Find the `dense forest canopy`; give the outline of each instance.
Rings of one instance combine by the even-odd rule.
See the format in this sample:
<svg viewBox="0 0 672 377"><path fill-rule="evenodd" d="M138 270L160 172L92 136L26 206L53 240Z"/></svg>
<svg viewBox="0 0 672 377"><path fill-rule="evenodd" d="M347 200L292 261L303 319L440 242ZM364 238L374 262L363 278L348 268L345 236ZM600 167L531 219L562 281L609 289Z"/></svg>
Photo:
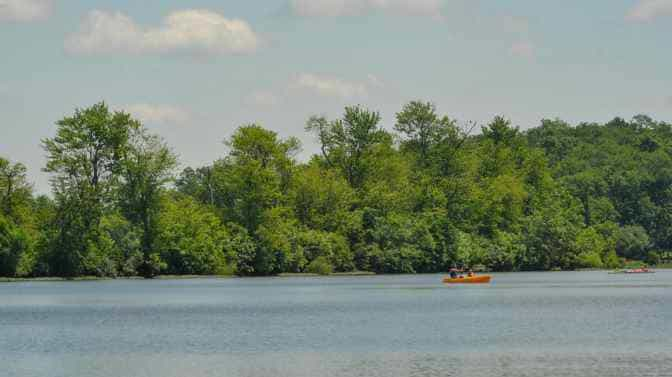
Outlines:
<svg viewBox="0 0 672 377"><path fill-rule="evenodd" d="M605 124L583 123L574 127L558 119L543 120L540 126L523 132L503 117L496 117L476 134L475 125L463 125L437 112L433 104L414 100L399 111L391 131L382 126L380 114L360 106L346 107L341 118L310 117L305 128L319 141L320 151L305 163L295 159L301 145L296 138L285 138L257 124L242 125L223 145L221 158L206 166L191 167L177 173L178 158L169 146L126 113L110 111L104 102L78 111L56 123L55 137L41 141L48 158L44 170L52 175L53 196L34 196L25 167L8 156L0 157L0 276L155 276L161 274L212 274L271 275L286 272L344 272L360 270L381 273L441 272L453 266L483 266L496 271L536 270L617 267L627 259L657 263L660 254L672 250L672 125L639 115L628 121L617 118Z"/></svg>

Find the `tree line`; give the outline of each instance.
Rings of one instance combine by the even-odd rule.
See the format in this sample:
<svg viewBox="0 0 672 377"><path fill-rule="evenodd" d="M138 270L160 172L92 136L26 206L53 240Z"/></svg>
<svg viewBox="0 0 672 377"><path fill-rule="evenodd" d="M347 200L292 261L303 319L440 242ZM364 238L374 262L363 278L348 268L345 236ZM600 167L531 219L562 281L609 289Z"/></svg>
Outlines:
<svg viewBox="0 0 672 377"><path fill-rule="evenodd" d="M475 124L463 125L439 113L432 103L412 101L397 112L393 132L382 127L380 114L360 106L347 107L337 120L313 115L304 128L318 140L321 149L306 162L296 161L301 145L297 138L285 138L257 124L242 125L224 142L222 157L208 165L177 171L178 157L166 143L125 112L110 110L103 102L75 112L57 122L54 136L41 141L48 160L43 170L51 174L52 196L36 196L27 178L25 165L0 157L0 276L19 277L135 276L152 277L162 274L271 275L286 272L344 272L409 273L442 272L453 266L483 266L494 271L506 271L620 267L627 258L656 263L661 252L672 250L672 125L639 115L628 121L617 118L605 124L583 123L573 126L558 119L546 119L537 127L523 132L499 115L477 132Z"/></svg>

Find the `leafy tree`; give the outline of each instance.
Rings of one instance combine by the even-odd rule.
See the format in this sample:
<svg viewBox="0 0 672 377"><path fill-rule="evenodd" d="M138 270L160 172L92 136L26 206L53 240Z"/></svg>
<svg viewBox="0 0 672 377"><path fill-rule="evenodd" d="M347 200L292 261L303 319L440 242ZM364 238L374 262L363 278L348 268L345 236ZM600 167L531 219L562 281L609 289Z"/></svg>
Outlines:
<svg viewBox="0 0 672 377"><path fill-rule="evenodd" d="M396 114L396 119L395 130L403 135L404 139L403 147L418 154L419 160L422 166L427 166L429 163L429 156L431 149L440 143L445 139L449 138L453 140L457 138L457 128L454 121L446 117L440 117L436 112L436 108L434 104L428 102L412 101L407 104L403 107L402 111Z"/></svg>
<svg viewBox="0 0 672 377"><path fill-rule="evenodd" d="M372 213L367 221L367 237L369 245L366 257L366 264L374 271L380 273L389 273L394 272L411 273L422 272L424 267L431 263L427 259L433 254L438 245L431 233L430 228L420 219L414 219L407 215L395 213L387 214L383 216L376 216Z"/></svg>
<svg viewBox="0 0 672 377"><path fill-rule="evenodd" d="M160 273L265 275L309 271L325 274L335 271L367 270L382 273L444 272L449 267L482 265L497 271L618 267L627 258L657 263L663 251L672 249L672 125L639 115L630 120L617 118L605 123L583 123L573 126L558 119L542 121L540 126L523 132L503 117L496 117L483 128L482 135L474 135L438 113L430 102L412 101L397 112L393 135L381 126L381 114L359 106L346 107L340 120L312 117L305 128L318 138L321 152L304 163L295 159L300 146L296 138L285 138L254 123L240 127L225 142L229 152L220 159L201 167L186 168L171 187L176 158L165 143L123 112L112 112L102 102L59 121L55 136L42 142L48 158L45 170L52 173L53 198L34 197L23 166L0 157L0 274L8 276L153 276Z"/></svg>
<svg viewBox="0 0 672 377"><path fill-rule="evenodd" d="M33 216L35 238L35 264L30 275L37 276L49 276L53 274L51 270L50 262L52 257L51 248L58 234L58 230L55 225L57 224L57 210L55 201L51 198L43 195L37 197L32 201L31 212Z"/></svg>
<svg viewBox="0 0 672 377"><path fill-rule="evenodd" d="M229 231L229 235L225 248L226 252L225 253L233 259L236 273L243 276L248 275L254 275L255 271L255 266L256 250L257 246L255 240L250 236L245 228L235 223L228 223L227 227Z"/></svg>
<svg viewBox="0 0 672 377"><path fill-rule="evenodd" d="M157 221L158 231L156 235L154 252L144 262L153 269L152 274L163 272L171 274L230 274L234 272L232 266L235 256L230 253L229 234L217 216L210 210L187 197L176 197L166 196L162 202L162 210Z"/></svg>
<svg viewBox="0 0 672 377"><path fill-rule="evenodd" d="M129 139L129 145L121 163L121 175L123 179L119 192L120 205L125 215L131 222L142 230L142 238L141 247L144 258L140 273L146 277L152 277L156 271L152 268L152 262L151 258L157 231L157 220L160 207L160 196L166 185L172 178L173 171L177 164L176 156L172 152L159 137L148 133L146 129L139 127L132 129Z"/></svg>
<svg viewBox="0 0 672 377"><path fill-rule="evenodd" d="M308 265L307 270L308 272L317 274L322 275L329 275L333 272L333 268L325 257L320 256L314 260Z"/></svg>
<svg viewBox="0 0 672 377"><path fill-rule="evenodd" d="M231 149L227 158L216 163L213 172L217 195L222 197L225 214L225 218L245 226L250 234L254 233L261 222L265 211L280 204L282 199L289 189L294 170L294 154L299 150L299 144L297 140L292 138L285 140L278 138L276 133L265 129L257 125L248 125L239 128L225 144Z"/></svg>
<svg viewBox="0 0 672 377"><path fill-rule="evenodd" d="M12 164L10 161L0 157L0 209L5 216L20 222L25 215L25 211L30 202L32 195L32 186L27 182L26 175L26 169L24 165L19 163Z"/></svg>
<svg viewBox="0 0 672 377"><path fill-rule="evenodd" d="M303 255L309 263L306 269L310 272L310 266L314 261L319 260L318 264L322 268L325 264L329 264L331 271L335 270L339 272L347 272L355 269L353 255L351 251L346 238L340 234L336 233L313 230L307 230L303 229L298 235L297 239L298 243L303 249Z"/></svg>
<svg viewBox="0 0 672 377"><path fill-rule="evenodd" d="M104 212L110 201L110 196L119 177L120 161L127 151L130 131L140 125L124 112L111 112L103 102L86 109L77 109L73 116L64 118L57 123L57 132L55 137L43 140L43 146L47 154L47 163L45 171L53 174L52 182L54 193L58 207L56 225L59 233L53 244L53 273L64 276L74 276L84 273L98 273L86 266L84 262L97 259L96 255L104 251L98 228Z"/></svg>
<svg viewBox="0 0 672 377"><path fill-rule="evenodd" d="M133 120L130 115L122 112L110 112L106 104L100 103L86 109L77 109L72 117L66 117L57 122L58 129L55 137L43 140L43 146L48 155L45 171L55 174L54 181L54 188L58 194L68 189L83 191L80 195L89 195L93 204L100 204L111 189L111 184L117 177L121 158L126 152L129 136L132 129L140 127L138 122Z"/></svg>
<svg viewBox="0 0 672 377"><path fill-rule="evenodd" d="M566 185L576 197L580 199L583 207L583 213L584 223L587 225L592 225L594 215L591 210L591 204L594 204L596 200L599 200L601 196L606 194L607 188L607 184L598 172L591 170L587 170L565 178Z"/></svg>
<svg viewBox="0 0 672 377"><path fill-rule="evenodd" d="M461 231L458 231L455 244L456 254L451 267L466 266L485 265L488 253L491 248L488 240L483 237L474 234Z"/></svg>
<svg viewBox="0 0 672 377"><path fill-rule="evenodd" d="M577 256L578 252L575 243L580 224L580 214L576 202L564 193L557 193L552 204L542 209L526 219L522 233L525 250L520 261L520 270L549 270L553 268L570 269L577 267Z"/></svg>
<svg viewBox="0 0 672 377"><path fill-rule="evenodd" d="M128 221L125 217L118 213L109 213L102 218L100 228L101 236L105 239L108 244L107 256L113 264L110 267L111 271L107 274L117 276L136 276L142 273L144 265L142 242L142 229Z"/></svg>
<svg viewBox="0 0 672 377"><path fill-rule="evenodd" d="M292 217L289 209L282 207L276 207L265 212L263 221L257 230L256 235L258 242L258 246L255 261L255 273L264 275L273 274L277 274L283 272L302 272L308 263L300 239L302 230L299 226L298 222Z"/></svg>
<svg viewBox="0 0 672 377"><path fill-rule="evenodd" d="M12 277L29 275L30 271L30 260L26 260L30 257L30 243L27 236L23 230L17 227L7 220L4 216L0 215L0 276L7 276Z"/></svg>
<svg viewBox="0 0 672 377"><path fill-rule="evenodd" d="M221 200L217 200L214 180L213 175L213 166L207 166L196 169L188 167L182 171L175 183L177 191L181 193L195 198L204 204L213 205L222 205Z"/></svg>
<svg viewBox="0 0 672 377"><path fill-rule="evenodd" d="M592 227L588 227L579 232L576 239L576 245L578 256L578 261L579 267L590 268L600 268L604 266L603 257L609 253L607 241Z"/></svg>
<svg viewBox="0 0 672 377"><path fill-rule="evenodd" d="M253 163L259 165L261 169L272 169L280 178L280 188L284 193L288 187L294 164L294 156L300 149L300 143L297 138L280 139L275 132L265 129L257 124L251 124L240 127L225 143L231 150L230 155L231 159L236 163L241 164Z"/></svg>
<svg viewBox="0 0 672 377"><path fill-rule="evenodd" d="M546 155L551 159L551 163L555 164L566 158L579 141L573 136L571 126L567 123L559 119L543 119L540 126L527 132L526 136L531 146L543 149Z"/></svg>
<svg viewBox="0 0 672 377"><path fill-rule="evenodd" d="M496 116L491 123L482 129L483 135L486 139L492 140L493 143L498 146L505 145L512 148L517 142L520 136L520 132L518 128L512 127L510 121L501 116Z"/></svg>
<svg viewBox="0 0 672 377"><path fill-rule="evenodd" d="M264 212L269 209L279 205L283 197L280 188L280 177L271 169L262 167L259 161L249 161L245 163L233 163L229 161L220 161L215 164L215 177L218 193L223 199L223 207L224 219L244 226L250 234L254 233L263 220Z"/></svg>
<svg viewBox="0 0 672 377"><path fill-rule="evenodd" d="M488 254L485 265L496 271L509 271L521 269L521 258L525 253L525 247L520 235L516 233L501 232L497 232L492 241L491 247Z"/></svg>
<svg viewBox="0 0 672 377"><path fill-rule="evenodd" d="M650 239L645 229L637 224L633 226L626 226L620 229L616 242L616 250L618 254L626 258L640 260L645 259L647 256L650 244Z"/></svg>
<svg viewBox="0 0 672 377"><path fill-rule="evenodd" d="M421 173L413 171L413 162L406 159L389 144L381 144L372 150L367 162L368 168L367 178L362 184L359 191L359 206L378 209L384 213L395 212L408 212L418 205L415 195L417 187L413 181L421 177Z"/></svg>
<svg viewBox="0 0 672 377"><path fill-rule="evenodd" d="M353 188L361 188L367 177L371 163L367 158L375 146L386 141L390 142L391 138L379 125L381 118L379 113L370 111L358 106L344 108L345 112L342 119L330 122L323 118L313 117L307 122L306 130L316 133L320 141L324 159L330 166L339 168Z"/></svg>
<svg viewBox="0 0 672 377"><path fill-rule="evenodd" d="M344 178L332 170L319 168L315 163L298 171L293 182L290 192L291 206L294 210L296 218L303 224L312 229L324 230L333 232L343 228L348 220L349 212L355 204L355 193Z"/></svg>

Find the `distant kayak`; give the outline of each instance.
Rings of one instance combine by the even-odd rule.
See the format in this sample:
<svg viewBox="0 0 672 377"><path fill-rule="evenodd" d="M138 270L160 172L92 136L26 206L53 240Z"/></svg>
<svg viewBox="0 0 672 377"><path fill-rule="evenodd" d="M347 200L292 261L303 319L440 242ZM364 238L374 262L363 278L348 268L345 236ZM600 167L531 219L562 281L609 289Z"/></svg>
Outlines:
<svg viewBox="0 0 672 377"><path fill-rule="evenodd" d="M610 274L640 274L655 273L655 271L645 268L639 268L637 269L629 269L614 271L610 272Z"/></svg>
<svg viewBox="0 0 672 377"><path fill-rule="evenodd" d="M443 283L450 284L482 284L489 283L492 277L488 275L481 275L477 276L468 277L468 276L453 278L447 277L443 279Z"/></svg>

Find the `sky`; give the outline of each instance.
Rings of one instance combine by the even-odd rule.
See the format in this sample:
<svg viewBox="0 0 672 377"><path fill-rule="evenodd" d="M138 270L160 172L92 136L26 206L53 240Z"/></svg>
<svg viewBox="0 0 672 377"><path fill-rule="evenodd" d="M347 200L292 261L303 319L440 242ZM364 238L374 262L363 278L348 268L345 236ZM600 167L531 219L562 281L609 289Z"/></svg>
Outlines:
<svg viewBox="0 0 672 377"><path fill-rule="evenodd" d="M672 121L672 0L498 0L109 0L0 0L0 156L26 164L37 193L49 193L49 176L41 171L46 159L39 140L55 135L55 121L103 100L113 109L127 111L163 137L179 155L182 167L204 165L227 154L223 141L241 124L258 123L284 137L297 136L303 143L302 160L318 150L314 138L304 131L305 122L312 114L338 118L345 106L359 104L381 113L384 127L392 129L395 115L408 100L433 101L440 113L463 122L473 121L483 124L497 115L504 115L523 130L538 125L543 118L560 118L574 124L584 121L604 122L618 115L627 119L637 114L647 114L659 120Z"/></svg>

